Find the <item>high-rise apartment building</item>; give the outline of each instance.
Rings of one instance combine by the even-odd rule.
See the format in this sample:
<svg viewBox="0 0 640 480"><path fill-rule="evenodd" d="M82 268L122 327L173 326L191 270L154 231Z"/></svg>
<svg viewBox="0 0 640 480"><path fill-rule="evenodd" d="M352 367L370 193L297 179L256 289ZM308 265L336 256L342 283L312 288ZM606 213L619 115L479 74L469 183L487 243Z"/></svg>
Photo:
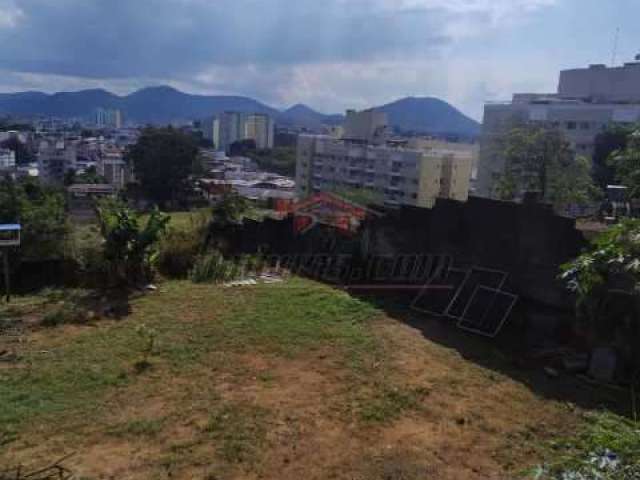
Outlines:
<svg viewBox="0 0 640 480"><path fill-rule="evenodd" d="M640 62L632 62L619 67L609 68L603 65L592 65L587 68L561 71L557 94L515 94L511 102L485 104L478 171L477 192L480 196L492 197L496 195L496 185L505 168L505 158L497 141L512 128L524 124L537 125L560 129L577 155L593 155L595 137L612 124L634 124L640 120Z"/></svg>
<svg viewBox="0 0 640 480"><path fill-rule="evenodd" d="M122 128L122 114L120 110L116 109L111 109L97 108L94 112L94 123L97 128L107 128L118 129Z"/></svg>
<svg viewBox="0 0 640 480"><path fill-rule="evenodd" d="M216 150L228 152L230 145L237 141L247 139L251 139L255 141L257 149L269 149L273 148L274 142L274 121L269 115L257 113L223 112L214 118L213 129L213 142Z"/></svg>
<svg viewBox="0 0 640 480"><path fill-rule="evenodd" d="M243 138L243 115L238 112L223 112L214 118L213 129L213 142L216 149L220 151L228 151L231 144Z"/></svg>
<svg viewBox="0 0 640 480"><path fill-rule="evenodd" d="M296 182L298 196L303 197L316 192L346 189L365 189L378 195L386 204L395 205L403 204L431 208L438 197L467 201L474 153L473 145L453 144L439 141L415 139L392 140L384 135L387 123L385 115L378 112L366 111L360 113L348 112L344 136L340 139L324 135L299 135L297 147Z"/></svg>
<svg viewBox="0 0 640 480"><path fill-rule="evenodd" d="M271 117L265 114L249 114L244 120L244 126L243 139L251 139L255 141L257 149L269 149L273 148L274 142L274 123Z"/></svg>

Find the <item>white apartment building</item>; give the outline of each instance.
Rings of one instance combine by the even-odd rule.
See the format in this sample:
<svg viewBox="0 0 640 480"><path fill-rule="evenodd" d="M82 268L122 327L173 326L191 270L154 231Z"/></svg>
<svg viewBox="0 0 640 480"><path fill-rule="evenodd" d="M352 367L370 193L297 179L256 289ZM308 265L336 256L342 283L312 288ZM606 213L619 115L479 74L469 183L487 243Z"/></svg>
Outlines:
<svg viewBox="0 0 640 480"><path fill-rule="evenodd" d="M213 123L213 142L216 150L228 152L229 148L234 142L245 139L254 139L257 149L269 149L273 148L274 142L274 121L269 115L256 113L248 114L237 112L224 112L216 116Z"/></svg>
<svg viewBox="0 0 640 480"><path fill-rule="evenodd" d="M118 129L122 128L122 112L117 109L111 109L97 108L94 112L94 124L99 128L107 128Z"/></svg>
<svg viewBox="0 0 640 480"><path fill-rule="evenodd" d="M243 118L241 113L237 112L223 112L214 118L213 129L213 142L216 149L220 151L228 151L231 144L241 139L243 135Z"/></svg>
<svg viewBox="0 0 640 480"><path fill-rule="evenodd" d="M471 145L450 147L448 143L425 140L390 140L385 137L386 117L378 112L366 111L359 114L347 112L347 118L352 117L345 125L344 137L340 139L324 135L302 135L298 136L296 175L297 195L303 197L318 192L345 189L366 189L378 194L385 203L391 205L410 205L431 208L438 197L467 201L474 151Z"/></svg>
<svg viewBox="0 0 640 480"><path fill-rule="evenodd" d="M15 151L8 149L0 148L0 170L9 170L14 168L16 164L15 161Z"/></svg>
<svg viewBox="0 0 640 480"><path fill-rule="evenodd" d="M496 140L512 128L524 124L537 124L559 129L570 143L576 154L589 156L593 154L594 142L597 135L612 124L633 124L640 121L640 62L633 62L620 67L608 68L603 65L592 65L587 68L561 71L558 92L553 94L515 94L511 102L486 104L484 110L477 184L477 193L482 196L491 197L495 196L496 183L505 168L505 159L497 147Z"/></svg>

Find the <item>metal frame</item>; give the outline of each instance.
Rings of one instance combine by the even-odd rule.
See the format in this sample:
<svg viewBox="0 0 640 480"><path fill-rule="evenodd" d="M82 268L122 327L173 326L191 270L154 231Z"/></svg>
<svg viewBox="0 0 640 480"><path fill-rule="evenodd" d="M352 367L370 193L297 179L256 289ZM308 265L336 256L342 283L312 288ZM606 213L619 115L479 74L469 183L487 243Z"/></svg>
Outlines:
<svg viewBox="0 0 640 480"><path fill-rule="evenodd" d="M416 305L419 300L428 292L429 288L436 277L434 276L428 280L410 304L410 308L415 311L439 317L446 316L448 310L451 304L451 301L447 306L443 313L438 312L434 312L430 310L426 309L420 308ZM465 277L462 283L458 286L454 295L455 299L458 294L460 289L466 280L469 273L468 270L460 269L449 267L447 270L447 278L450 272L464 273Z"/></svg>
<svg viewBox="0 0 640 480"><path fill-rule="evenodd" d="M456 316L449 313L454 303L455 302L471 276L473 271L478 271L492 273L501 274L502 278L497 286L497 290L501 291L510 273L500 270L487 268L483 267L473 266L468 269L468 274L454 297L446 309L445 316L457 320L463 318L469 303L475 294L475 290L482 285L478 284L468 301L464 309L461 317ZM496 288L494 287L485 287L488 288Z"/></svg>
<svg viewBox="0 0 640 480"><path fill-rule="evenodd" d="M467 305L462 316L457 323L458 328L484 336L491 338L493 338L499 333L510 314L519 297L516 295L493 288L479 285L476 288ZM503 317L497 325L492 333L476 328L464 325L464 322L475 324L476 323L466 318L467 312L477 293L480 289L495 293L494 294L493 302L498 294L510 297L512 301ZM485 312L480 323L483 323L490 306Z"/></svg>

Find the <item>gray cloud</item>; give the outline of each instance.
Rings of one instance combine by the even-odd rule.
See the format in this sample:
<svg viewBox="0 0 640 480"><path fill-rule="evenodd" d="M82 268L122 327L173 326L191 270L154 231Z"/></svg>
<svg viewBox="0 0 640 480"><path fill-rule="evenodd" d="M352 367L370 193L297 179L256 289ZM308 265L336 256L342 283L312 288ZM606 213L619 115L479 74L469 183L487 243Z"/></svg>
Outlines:
<svg viewBox="0 0 640 480"><path fill-rule="evenodd" d="M346 3L342 0L238 0L234 1L208 0L20 0L20 13L10 27L0 28L0 42L7 47L0 52L0 62L7 70L90 77L183 76L201 71L211 65L238 65L250 63L268 65L384 58L393 55L428 55L449 41L442 26L448 14L442 7L396 10L367 8L367 1L357 0Z"/></svg>
<svg viewBox="0 0 640 480"><path fill-rule="evenodd" d="M533 90L544 87L547 80L556 74L545 58L529 69L514 68L518 61L492 53L478 57L476 48L490 32L522 24L530 14L564 0L0 0L0 91L37 90L50 91L104 88L122 94L149 85L167 84L194 93L243 94L283 107L300 101L326 112L378 104L406 95L434 95L450 101L479 119L483 100L490 98L507 98L516 86Z"/></svg>

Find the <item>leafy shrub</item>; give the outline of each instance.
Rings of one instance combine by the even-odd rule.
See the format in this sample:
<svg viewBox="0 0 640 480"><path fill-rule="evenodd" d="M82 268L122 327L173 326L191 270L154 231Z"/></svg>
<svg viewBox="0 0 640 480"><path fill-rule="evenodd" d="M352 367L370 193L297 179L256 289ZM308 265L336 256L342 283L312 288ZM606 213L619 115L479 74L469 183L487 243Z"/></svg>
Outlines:
<svg viewBox="0 0 640 480"><path fill-rule="evenodd" d="M168 224L170 217L156 209L151 212L145 226L141 227L138 214L129 208L122 202L114 199L105 199L98 204L97 209L101 232L104 239L104 257L108 264L111 280L118 284L126 284L132 281L149 281L153 274L153 267L158 258L157 245Z"/></svg>
<svg viewBox="0 0 640 480"><path fill-rule="evenodd" d="M584 322L587 327L601 335L613 332L611 315L612 307L612 293L623 291L632 296L637 311L640 301L640 219L627 219L598 236L589 250L570 263L562 266L563 273L561 277L576 294L576 307L578 318ZM640 368L640 323L638 323L637 313L628 312L630 324L628 341L636 368Z"/></svg>

